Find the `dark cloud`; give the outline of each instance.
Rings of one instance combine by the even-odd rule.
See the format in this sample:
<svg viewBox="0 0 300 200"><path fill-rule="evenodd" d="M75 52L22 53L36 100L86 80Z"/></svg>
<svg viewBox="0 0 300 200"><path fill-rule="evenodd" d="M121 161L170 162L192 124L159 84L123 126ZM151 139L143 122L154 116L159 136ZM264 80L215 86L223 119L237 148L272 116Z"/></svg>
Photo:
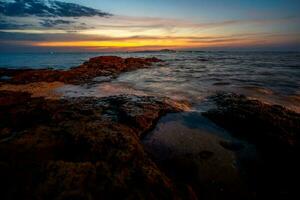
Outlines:
<svg viewBox="0 0 300 200"><path fill-rule="evenodd" d="M15 16L22 17L27 16L50 17L73 17L92 16L96 16L107 17L111 16L111 14L95 9L87 7L72 3L68 3L59 1L51 0L17 0L13 1L0 1L0 14L7 16Z"/></svg>
<svg viewBox="0 0 300 200"><path fill-rule="evenodd" d="M0 20L0 30L5 30L14 29L18 30L27 29L34 29L43 30L49 28L54 28L60 30L64 30L68 32L73 32L77 30L81 30L95 28L92 26L90 26L85 23L82 23L71 20L55 19L39 19L39 21L35 23L21 23L16 21L4 20Z"/></svg>
<svg viewBox="0 0 300 200"><path fill-rule="evenodd" d="M33 26L30 24L20 24L6 21L2 20L0 22L0 30L9 29L22 29L27 28Z"/></svg>
<svg viewBox="0 0 300 200"><path fill-rule="evenodd" d="M60 30L64 30L70 32L78 30L80 30L93 28L95 27L90 26L85 23L79 23L75 21L69 20L65 20L59 19L55 20L51 19L41 19L41 20L39 23L42 27L47 28L55 28Z"/></svg>
<svg viewBox="0 0 300 200"><path fill-rule="evenodd" d="M67 33L60 33L50 34L44 33L44 34L24 33L18 33L6 32L0 31L0 42L3 41L17 41L15 42L22 41L31 41L35 42L42 41L81 41L94 39L99 41L106 40L111 39L107 37L96 36L92 36L77 34L76 31L67 31Z"/></svg>
<svg viewBox="0 0 300 200"><path fill-rule="evenodd" d="M50 28L61 25L69 25L75 23L74 21L66 20L56 20L46 19L42 19L42 21L40 23L41 26L45 27Z"/></svg>

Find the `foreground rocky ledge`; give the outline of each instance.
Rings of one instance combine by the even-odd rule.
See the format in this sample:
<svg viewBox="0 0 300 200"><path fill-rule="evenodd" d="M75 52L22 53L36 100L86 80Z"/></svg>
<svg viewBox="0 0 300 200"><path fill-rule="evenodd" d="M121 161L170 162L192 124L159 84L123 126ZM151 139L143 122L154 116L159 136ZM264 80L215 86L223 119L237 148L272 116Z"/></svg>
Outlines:
<svg viewBox="0 0 300 200"><path fill-rule="evenodd" d="M0 78L5 77L3 81L15 84L23 84L35 82L61 82L75 84L80 84L85 83L90 81L94 78L100 76L116 76L122 72L129 71L149 66L154 63L163 61L154 57L150 58L123 58L115 56L100 56L98 57L92 58L85 62L81 65L70 69L65 71L63 70L41 69L37 70L31 69L0 69Z"/></svg>
<svg viewBox="0 0 300 200"><path fill-rule="evenodd" d="M277 149L281 151L294 152L299 146L300 117L300 114L294 112L278 105L271 105L263 103L257 100L251 100L242 95L232 94L223 94L219 94L211 98L216 104L218 108L207 111L204 115L222 126L228 129L237 136L246 138L260 146L268 145L271 148Z"/></svg>
<svg viewBox="0 0 300 200"><path fill-rule="evenodd" d="M43 98L31 98L29 93L9 92L0 92L0 180L2 187L1 197L5 199L127 199L179 199L183 197L188 200L193 193L187 186L178 190L169 178L165 176L151 160L144 151L140 139L145 132L149 131L158 119L167 112L176 112L182 110L172 103L168 99L152 97L124 96L118 96L103 98L84 98L65 100L47 100Z"/></svg>
<svg viewBox="0 0 300 200"><path fill-rule="evenodd" d="M198 170L195 175L189 168L199 161L192 157L178 158L180 162L172 162L165 166L157 166L144 150L140 140L156 123L159 118L168 112L182 111L186 108L186 104L171 101L170 99L147 96L131 96L125 95L100 98L79 98L51 100L42 98L33 98L29 93L0 91L0 182L2 186L2 194L3 199L123 199L197 199L196 195L201 196L199 182L193 180L183 181L175 174L188 174L192 177L197 176ZM257 145L261 158L257 161L246 161L240 160L240 165L245 165L256 188L249 199L258 199L267 197L288 199L297 192L296 185L292 182L297 180L295 175L298 171L297 161L299 142L299 115L282 107L269 105L234 94L222 94L212 97L217 107L203 114L237 136ZM176 171L174 176L169 175L168 171ZM240 199L233 193L232 199ZM235 148L228 143L227 148Z"/></svg>
<svg viewBox="0 0 300 200"><path fill-rule="evenodd" d="M216 108L208 111L204 115L219 125L230 131L234 136L245 139L251 143L256 145L258 152L258 156L257 161L241 161L240 165L245 165L249 175L248 179L254 183L257 199L293 199L299 192L297 186L298 177L295 175L299 173L299 150L300 114L287 109L278 105L269 105L256 100L249 99L242 95L232 94L218 94L211 98L216 104Z"/></svg>

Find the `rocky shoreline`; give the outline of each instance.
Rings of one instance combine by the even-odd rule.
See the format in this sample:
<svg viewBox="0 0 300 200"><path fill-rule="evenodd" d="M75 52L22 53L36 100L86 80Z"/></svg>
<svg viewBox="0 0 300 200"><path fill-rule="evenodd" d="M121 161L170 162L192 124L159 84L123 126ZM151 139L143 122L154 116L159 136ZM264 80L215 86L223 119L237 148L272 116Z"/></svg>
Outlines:
<svg viewBox="0 0 300 200"><path fill-rule="evenodd" d="M163 61L159 59L154 57L150 58L123 58L115 56L101 56L97 57L91 58L79 66L66 70L40 69L39 70L33 69L21 69L23 70L15 69L0 69L0 77L10 77L1 81L3 81L14 84L23 84L37 82L59 82L75 84L81 84L91 82L93 78L101 76L113 76L115 77L121 73L124 72L146 67L149 67L152 63L163 62Z"/></svg>
<svg viewBox="0 0 300 200"><path fill-rule="evenodd" d="M59 98L47 98L49 91L64 84L78 85L92 83L98 76L117 77L120 73L146 67L163 61L156 58L123 58L111 56L94 57L80 66L65 70L22 70L0 69L0 77L7 77L0 81L0 178L3 199L166 199L200 199L205 196L201 183L197 178L197 173L192 175L191 167L210 159L214 154L208 151L203 151L196 157L190 155L177 158L167 163L159 163L146 151L141 141L144 136L151 131L161 117L169 113L186 111L189 107L187 102L174 101L166 97L123 95L101 97ZM249 199L259 199L266 196L288 198L296 191L290 180L295 179L293 175L297 173L297 160L299 145L300 114L291 111L279 106L268 105L236 94L220 94L210 97L217 107L204 113L204 116L230 132L236 137L240 137L257 146L264 160L249 167L250 163L244 163L249 169L249 173L257 177L257 188L250 192ZM229 193L213 190L217 199L238 199L233 190ZM220 146L237 152L241 146L222 142ZM190 177L180 178L175 175L183 176L187 173Z"/></svg>
<svg viewBox="0 0 300 200"><path fill-rule="evenodd" d="M81 98L51 99L31 96L37 91L24 89L22 86L35 83L37 88L47 83L45 87L61 82L66 83L79 84L88 83L94 78L100 76L116 76L122 72L149 66L153 62L161 61L155 58L122 58L109 56L93 58L78 67L66 71L56 70L1 70L1 76L9 76L10 78L3 81L0 93L0 178L3 191L1 195L5 199L96 199L100 198L109 199L193 199L193 190L187 185L178 187L165 175L149 157L143 148L140 138L150 130L159 118L169 112L178 112L189 106L184 103L173 101L167 98L161 98L149 96L122 95L103 98Z"/></svg>
<svg viewBox="0 0 300 200"><path fill-rule="evenodd" d="M181 110L169 104L166 100L153 97L119 96L98 99L94 98L86 98L66 100L46 100L42 98L31 98L28 93L8 92L0 92L1 126L0 154L1 162L1 179L4 199L49 199L98 198L139 199L145 195L155 199L163 197L167 199L171 199L181 195L177 192L174 184L157 167L149 158L143 149L140 139L155 123L158 118L168 112L176 112Z"/></svg>

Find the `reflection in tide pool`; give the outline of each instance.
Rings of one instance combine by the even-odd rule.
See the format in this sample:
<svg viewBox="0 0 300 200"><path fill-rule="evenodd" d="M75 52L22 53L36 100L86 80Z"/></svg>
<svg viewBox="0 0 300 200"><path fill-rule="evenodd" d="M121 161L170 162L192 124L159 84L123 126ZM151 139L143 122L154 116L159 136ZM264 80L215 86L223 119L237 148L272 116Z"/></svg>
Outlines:
<svg viewBox="0 0 300 200"><path fill-rule="evenodd" d="M258 157L255 146L244 141L234 138L227 132L202 116L200 112L189 112L183 113L169 114L161 119L155 129L144 138L143 142L146 149L153 157L167 172L169 176L180 179L193 185L194 188L198 188L204 190L203 195L208 199L226 199L234 194L234 196L241 199L251 196L253 192L251 188L251 178L248 174L253 174L254 169L246 165L251 161L252 165L257 162ZM236 191L241 191L239 195Z"/></svg>

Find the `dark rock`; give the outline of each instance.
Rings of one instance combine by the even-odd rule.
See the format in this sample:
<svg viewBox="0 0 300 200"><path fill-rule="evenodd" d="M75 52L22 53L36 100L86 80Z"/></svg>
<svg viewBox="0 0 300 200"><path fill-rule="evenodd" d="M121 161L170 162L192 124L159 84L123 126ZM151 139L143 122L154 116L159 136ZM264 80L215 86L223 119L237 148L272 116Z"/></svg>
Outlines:
<svg viewBox="0 0 300 200"><path fill-rule="evenodd" d="M11 79L11 77L9 76L0 76L0 81L6 81Z"/></svg>
<svg viewBox="0 0 300 200"><path fill-rule="evenodd" d="M170 179L166 176L146 154L140 141L140 137L152 127L156 120L167 112L179 111L179 109L170 104L163 98L130 96L118 96L102 98L84 98L65 100L47 100L43 98L31 98L28 93L8 92L0 92L0 169L1 199L182 199L190 199L186 196L194 196L190 188L181 193Z"/></svg>
<svg viewBox="0 0 300 200"><path fill-rule="evenodd" d="M266 145L271 146L277 149L279 148L285 151L292 151L299 147L300 116L299 114L278 105L271 105L265 104L257 100L251 100L242 95L230 94L219 94L211 98L216 102L217 108L204 113L205 116L220 125L231 130L233 134L240 137L244 137L259 145Z"/></svg>
<svg viewBox="0 0 300 200"><path fill-rule="evenodd" d="M202 151L199 153L199 157L202 159L207 159L211 158L214 154L213 152L209 151Z"/></svg>
<svg viewBox="0 0 300 200"><path fill-rule="evenodd" d="M244 96L235 94L218 94L212 98L216 104L217 108L207 111L204 115L213 121L231 132L235 136L241 138L255 145L257 149L259 157L257 161L243 160L241 164L246 166L249 180L254 182L257 199L263 199L267 198L276 199L293 199L298 193L297 183L298 179L296 175L299 170L298 156L299 157L300 114L287 109L281 106L265 104L257 100L253 100L249 99ZM225 142L221 146L228 147ZM228 146L232 149L232 145Z"/></svg>
<svg viewBox="0 0 300 200"><path fill-rule="evenodd" d="M234 151L238 151L244 148L244 145L239 142L225 141L220 141L220 145L226 149Z"/></svg>
<svg viewBox="0 0 300 200"><path fill-rule="evenodd" d="M17 75L18 74L25 72L30 71L29 69L14 69L0 68L0 85L2 81L3 82L9 82L7 81L11 80L12 77Z"/></svg>
<svg viewBox="0 0 300 200"><path fill-rule="evenodd" d="M196 60L203 62L205 62L210 61L208 59L204 58L199 58Z"/></svg>

